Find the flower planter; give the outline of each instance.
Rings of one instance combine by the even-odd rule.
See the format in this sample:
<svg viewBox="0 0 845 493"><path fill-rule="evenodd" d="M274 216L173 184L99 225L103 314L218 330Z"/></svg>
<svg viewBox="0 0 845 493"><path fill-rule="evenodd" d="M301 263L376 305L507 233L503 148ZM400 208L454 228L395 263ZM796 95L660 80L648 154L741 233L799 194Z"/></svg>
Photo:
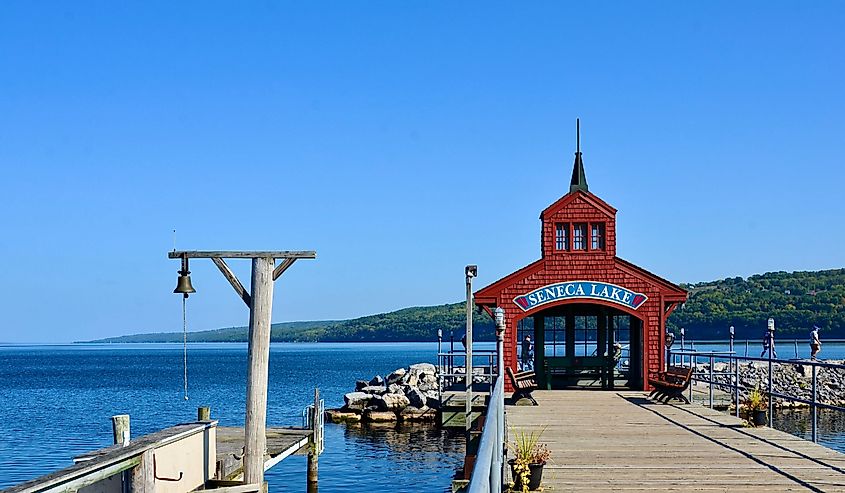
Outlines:
<svg viewBox="0 0 845 493"><path fill-rule="evenodd" d="M767 410L752 410L752 421L755 426L764 426L768 424L767 414Z"/></svg>
<svg viewBox="0 0 845 493"><path fill-rule="evenodd" d="M532 491L539 489L541 482L544 463L533 463L528 465L529 467L529 474L528 489ZM522 491L522 482L521 478L514 470L514 460L509 460L508 463L511 467L511 471L514 484L513 491Z"/></svg>

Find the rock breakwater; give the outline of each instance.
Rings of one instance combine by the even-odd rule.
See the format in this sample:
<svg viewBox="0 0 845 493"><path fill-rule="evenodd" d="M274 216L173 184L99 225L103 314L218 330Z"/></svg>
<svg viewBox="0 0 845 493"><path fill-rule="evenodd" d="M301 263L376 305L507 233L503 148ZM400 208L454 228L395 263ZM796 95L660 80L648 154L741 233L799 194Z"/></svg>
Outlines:
<svg viewBox="0 0 845 493"><path fill-rule="evenodd" d="M795 363L772 363L772 389L774 393L792 396L807 400L812 400L812 366L797 360ZM824 367L818 367L816 371L817 391L817 402L830 405L845 406L845 369ZM750 391L757 387L764 391L768 389L768 363L764 362L740 363L739 369L740 401L747 399ZM736 379L727 363L714 363L714 381L724 384L716 387L726 392L734 392L729 386ZM798 407L806 407L806 404L774 396L773 402L774 406L783 408ZM706 380L706 373L709 369L707 364L698 366L698 372L704 371ZM825 363L843 364L843 361L825 361Z"/></svg>
<svg viewBox="0 0 845 493"><path fill-rule="evenodd" d="M326 410L326 417L332 423L356 423L361 422L378 424L413 423L435 423L437 415L436 411L440 404L438 386L438 371L432 363L417 363L405 368L399 368L385 377L378 375L369 380L358 380L355 385L355 391L344 394L344 407L337 409Z"/></svg>

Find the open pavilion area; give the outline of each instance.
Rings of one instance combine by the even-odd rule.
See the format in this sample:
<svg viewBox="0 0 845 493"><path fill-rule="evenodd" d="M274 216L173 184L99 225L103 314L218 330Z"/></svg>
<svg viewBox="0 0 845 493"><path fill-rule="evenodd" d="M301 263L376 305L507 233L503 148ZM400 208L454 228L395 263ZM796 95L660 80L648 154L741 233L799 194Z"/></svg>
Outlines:
<svg viewBox="0 0 845 493"><path fill-rule="evenodd" d="M514 429L545 429L540 440L551 448L552 456L543 473L544 491L769 491L845 491L845 455L787 433L767 428L746 428L738 418L698 405L667 405L649 401L643 392L630 391L620 392L570 390L566 391L534 391L539 406L510 406L506 407L508 434Z"/></svg>

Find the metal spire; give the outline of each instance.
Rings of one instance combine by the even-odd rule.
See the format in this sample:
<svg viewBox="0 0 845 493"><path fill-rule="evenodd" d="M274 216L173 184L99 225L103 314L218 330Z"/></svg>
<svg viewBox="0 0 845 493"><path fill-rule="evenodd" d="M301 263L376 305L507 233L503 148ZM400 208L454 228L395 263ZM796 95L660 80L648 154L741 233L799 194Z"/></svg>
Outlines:
<svg viewBox="0 0 845 493"><path fill-rule="evenodd" d="M579 117L576 121L576 149L575 158L569 192L572 193L577 190L588 191L588 187L582 160L582 154L580 150L580 120Z"/></svg>

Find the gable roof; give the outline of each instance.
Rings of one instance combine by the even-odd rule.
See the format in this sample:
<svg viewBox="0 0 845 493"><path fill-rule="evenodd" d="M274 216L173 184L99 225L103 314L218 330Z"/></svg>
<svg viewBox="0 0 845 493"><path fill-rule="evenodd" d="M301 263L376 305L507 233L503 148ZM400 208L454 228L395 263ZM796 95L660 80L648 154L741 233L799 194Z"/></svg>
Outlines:
<svg viewBox="0 0 845 493"><path fill-rule="evenodd" d="M590 192L581 190L576 190L565 195L549 206L541 212L540 217L542 219L547 215L551 214L565 207L579 197L588 203L604 213L611 218L615 216L617 210L595 195Z"/></svg>

